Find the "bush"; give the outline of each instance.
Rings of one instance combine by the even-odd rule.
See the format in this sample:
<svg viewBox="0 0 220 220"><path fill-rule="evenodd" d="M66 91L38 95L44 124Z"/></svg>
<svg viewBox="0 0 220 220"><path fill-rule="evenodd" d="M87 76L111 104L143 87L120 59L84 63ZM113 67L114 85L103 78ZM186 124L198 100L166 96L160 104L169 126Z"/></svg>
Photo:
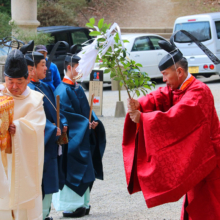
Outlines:
<svg viewBox="0 0 220 220"><path fill-rule="evenodd" d="M0 0L0 12L7 13L10 17L11 13L11 0Z"/></svg>
<svg viewBox="0 0 220 220"><path fill-rule="evenodd" d="M34 44L37 45L41 45L39 44L46 45L53 41L55 39L50 34L44 33L39 33L33 32L26 30L24 30L18 27L14 27L16 28L13 28L13 36L22 41L26 43L30 41L30 40L34 40Z"/></svg>
<svg viewBox="0 0 220 220"><path fill-rule="evenodd" d="M12 27L9 24L9 20L10 22L11 18L7 13L3 12L4 13L0 12L0 31L1 29L0 34L0 39L4 38L5 37L10 36L11 34Z"/></svg>
<svg viewBox="0 0 220 220"><path fill-rule="evenodd" d="M24 30L16 26L13 22L9 24L9 22L11 19L11 17L6 13L1 13L0 11L0 18L1 16L0 23L0 40L6 37L8 37L12 36L26 43L31 40L33 40L35 41L35 45L38 44L47 44L54 39L50 34L40 33L31 32L27 30ZM12 29L13 27L13 31L12 33Z"/></svg>
<svg viewBox="0 0 220 220"><path fill-rule="evenodd" d="M39 22L40 20L41 26L48 26L69 25L77 25L76 17L77 13L75 13L86 4L86 0L79 0L81 1L75 0L45 0L38 0L38 16L37 18Z"/></svg>

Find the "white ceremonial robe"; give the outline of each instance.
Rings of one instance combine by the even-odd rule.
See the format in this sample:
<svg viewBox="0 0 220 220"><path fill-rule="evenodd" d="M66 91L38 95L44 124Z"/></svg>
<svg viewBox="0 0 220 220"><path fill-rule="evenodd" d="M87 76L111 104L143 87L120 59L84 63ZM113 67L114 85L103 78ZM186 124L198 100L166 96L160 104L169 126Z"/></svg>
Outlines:
<svg viewBox="0 0 220 220"><path fill-rule="evenodd" d="M42 220L42 197L41 186L43 170L44 154L44 132L46 121L46 119L43 107L43 96L41 93L34 91L27 87L26 91L21 96L14 96L7 90L2 91L3 95L9 95L13 97L14 101L14 120L13 122L16 126L16 131L15 135L12 135L12 154L7 155L8 161L8 192L6 196L2 191L3 187L5 190L5 180L0 182L0 220ZM0 160L0 176L4 176L1 162Z"/></svg>

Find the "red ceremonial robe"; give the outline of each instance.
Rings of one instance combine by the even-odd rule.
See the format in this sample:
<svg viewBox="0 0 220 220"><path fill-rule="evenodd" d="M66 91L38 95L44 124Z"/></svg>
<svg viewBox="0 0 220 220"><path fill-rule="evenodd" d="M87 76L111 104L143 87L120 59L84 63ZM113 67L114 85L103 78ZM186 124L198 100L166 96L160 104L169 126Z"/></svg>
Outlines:
<svg viewBox="0 0 220 220"><path fill-rule="evenodd" d="M132 122L128 113L125 120L122 146L123 150L124 164L129 194L142 191L148 207L154 207L165 203L177 201L185 194L187 194L187 198L183 204L182 215L181 219L206 220L212 220L220 219L220 171L219 167L220 143L220 137L219 120L214 106L214 102L212 94L209 88L203 83L193 77L193 80L182 90L172 90L168 87L160 88L146 96L139 99L141 114L138 133L136 130L136 124Z"/></svg>

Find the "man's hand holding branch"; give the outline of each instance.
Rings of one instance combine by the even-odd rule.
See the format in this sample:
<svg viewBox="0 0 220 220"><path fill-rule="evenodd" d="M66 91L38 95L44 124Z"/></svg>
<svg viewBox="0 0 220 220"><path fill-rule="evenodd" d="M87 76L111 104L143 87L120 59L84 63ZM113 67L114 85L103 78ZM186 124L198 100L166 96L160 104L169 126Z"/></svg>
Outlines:
<svg viewBox="0 0 220 220"><path fill-rule="evenodd" d="M132 121L135 123L139 123L140 119L141 113L138 109L140 108L140 102L139 104L138 100L132 99L128 99L127 102L128 112Z"/></svg>

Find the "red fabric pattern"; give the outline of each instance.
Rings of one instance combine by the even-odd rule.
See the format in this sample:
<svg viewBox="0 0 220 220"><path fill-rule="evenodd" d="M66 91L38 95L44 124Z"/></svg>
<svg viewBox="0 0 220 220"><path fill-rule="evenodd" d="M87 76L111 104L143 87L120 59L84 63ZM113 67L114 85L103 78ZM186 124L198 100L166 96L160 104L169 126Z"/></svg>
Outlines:
<svg viewBox="0 0 220 220"><path fill-rule="evenodd" d="M129 115L126 116L124 128L123 141L122 145L123 149L124 163L129 194L142 191L148 207L152 207L166 203L179 200L184 194L189 193L188 200L189 204L186 209L189 215L189 219L197 220L202 218L197 217L197 212L195 208L190 208L194 200L197 201L195 206L199 209L200 203L209 204L213 204L214 200L211 195L215 195L220 200L220 192L214 183L210 183L213 187L209 187L205 181L203 189L210 189L202 194L196 191L196 187L201 184L204 180L219 165L220 143L219 121L215 110L213 97L208 87L194 78L183 90L176 90L172 91L167 87L161 88L145 97L139 99L141 107L141 115L139 132L136 136L136 124L131 121ZM216 212L211 215L219 219L220 211L217 211L218 202L211 210ZM214 175L216 183L220 182L220 171L218 168ZM209 210L204 207L204 211ZM211 220L212 218L206 218Z"/></svg>

